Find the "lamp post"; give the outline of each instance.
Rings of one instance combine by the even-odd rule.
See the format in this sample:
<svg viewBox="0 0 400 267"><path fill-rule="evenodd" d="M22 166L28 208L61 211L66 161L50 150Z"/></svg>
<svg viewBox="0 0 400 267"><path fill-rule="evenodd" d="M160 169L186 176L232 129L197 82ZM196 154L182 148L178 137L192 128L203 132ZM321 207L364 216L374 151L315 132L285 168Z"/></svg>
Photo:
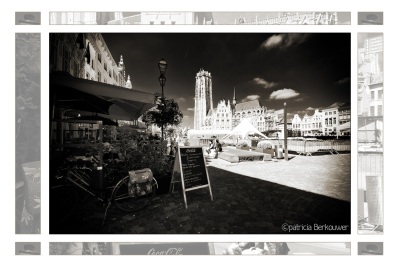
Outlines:
<svg viewBox="0 0 400 267"><path fill-rule="evenodd" d="M158 63L158 65L160 73L159 80L162 91L161 97L162 111L164 113L165 106L164 99L164 88L166 80L165 74L166 72L167 66L167 62L162 58ZM162 142L164 139L164 118L162 117L161 133L162 133Z"/></svg>

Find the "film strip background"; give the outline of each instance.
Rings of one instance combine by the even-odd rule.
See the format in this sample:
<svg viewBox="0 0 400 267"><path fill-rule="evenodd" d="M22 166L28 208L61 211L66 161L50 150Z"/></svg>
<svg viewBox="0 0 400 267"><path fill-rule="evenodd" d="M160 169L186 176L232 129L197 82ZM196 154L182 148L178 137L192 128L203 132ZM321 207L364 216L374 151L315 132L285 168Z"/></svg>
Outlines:
<svg viewBox="0 0 400 267"><path fill-rule="evenodd" d="M358 33L358 106L358 213L359 224L358 229L358 234L383 234L383 48L383 33ZM16 234L40 234L40 157L40 121L38 117L40 113L40 33L17 33L16 38L16 172ZM81 24L114 25L132 24L177 25L184 24L197 25L350 25L350 12L217 12L209 14L204 12L50 12L49 23L53 25ZM358 25L383 25L383 12L358 12ZM40 12L16 12L16 25L40 25ZM375 247L364 242L359 244L359 254L367 253L376 254L384 253L382 243L378 242ZM34 255L40 254L40 243L22 248L18 241L18 250ZM23 52L29 50L29 56Z"/></svg>

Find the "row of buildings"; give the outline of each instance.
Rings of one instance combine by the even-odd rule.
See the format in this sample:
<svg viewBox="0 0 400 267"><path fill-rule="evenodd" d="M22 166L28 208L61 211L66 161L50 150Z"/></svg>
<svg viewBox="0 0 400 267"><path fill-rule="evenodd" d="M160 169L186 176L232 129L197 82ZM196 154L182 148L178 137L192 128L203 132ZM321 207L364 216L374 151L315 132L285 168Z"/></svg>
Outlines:
<svg viewBox="0 0 400 267"><path fill-rule="evenodd" d="M357 162L358 176L358 201L357 205L358 215L358 234L383 233L384 207L384 174L383 135L383 115L384 111L383 106L383 63L384 37L382 33L359 33L358 38L358 130L357 134L358 138L358 158Z"/></svg>
<svg viewBox="0 0 400 267"><path fill-rule="evenodd" d="M196 75L195 92L194 125L194 130L217 131L229 131L235 128L244 119L249 120L256 129L261 132L279 132L283 130L283 118L284 114L283 109L279 110L269 110L261 104L259 100L255 100L238 103L236 97L234 88L232 101L228 100L220 100L215 108L213 107L212 88L212 76L210 72L201 69ZM343 104L335 104L327 108L315 110L314 114L310 116L306 114L302 119L297 113L292 119L288 121L288 130L297 131L298 135L305 136L338 134L338 130L343 134L350 134L350 120L351 114L350 103Z"/></svg>
<svg viewBox="0 0 400 267"><path fill-rule="evenodd" d="M118 62L114 59L105 41L100 33L52 33L50 36L50 72L64 72L69 74L74 77L112 85L132 89L132 83L129 76L125 72L125 66L122 54ZM66 134L62 137L53 134L51 138L64 139L69 139L82 138L85 134L89 134L88 138L93 137L97 134L96 131L88 131L88 129L95 130L93 125L85 123L66 123L62 127ZM95 121L98 118L92 114L86 114L82 115L80 111L68 110L63 110L61 114L56 114L55 117L60 118L76 118L82 116L89 118L93 117ZM140 122L136 121L119 121L119 125L123 124L127 124L139 126ZM61 127L59 124L53 122L52 128L55 133L57 129ZM115 131L115 126L110 126L111 129Z"/></svg>
<svg viewBox="0 0 400 267"><path fill-rule="evenodd" d="M155 11L151 12L50 12L50 25L83 24L114 25L207 25L215 24L219 25L235 25L237 24L248 25L338 25L338 16L337 12L179 12L166 12Z"/></svg>
<svg viewBox="0 0 400 267"><path fill-rule="evenodd" d="M118 64L114 59L105 42L101 34L97 33L52 33L50 36L50 71L63 71L68 73L75 77L86 79L123 87L132 88L130 77L125 75L125 66L121 55Z"/></svg>
<svg viewBox="0 0 400 267"><path fill-rule="evenodd" d="M205 25L214 23L213 22L212 12L50 12L50 25L84 24L109 25L170 25Z"/></svg>

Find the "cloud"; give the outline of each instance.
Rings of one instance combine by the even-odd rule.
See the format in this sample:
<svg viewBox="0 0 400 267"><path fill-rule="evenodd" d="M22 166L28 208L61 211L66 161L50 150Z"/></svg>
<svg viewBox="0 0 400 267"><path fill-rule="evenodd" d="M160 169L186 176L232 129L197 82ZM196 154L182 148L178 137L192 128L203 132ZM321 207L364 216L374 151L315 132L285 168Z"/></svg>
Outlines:
<svg viewBox="0 0 400 267"><path fill-rule="evenodd" d="M252 82L258 85L260 85L264 88L270 88L276 85L277 85L277 83L271 82L269 82L261 78L257 78L259 77L252 79Z"/></svg>
<svg viewBox="0 0 400 267"><path fill-rule="evenodd" d="M308 98L310 98L306 95L302 95L301 97L297 98L294 100L292 101L297 102L301 102L307 99Z"/></svg>
<svg viewBox="0 0 400 267"><path fill-rule="evenodd" d="M350 77L345 77L347 78L344 78L340 80L339 79L336 83L335 81L335 84L344 84L349 82L350 81Z"/></svg>
<svg viewBox="0 0 400 267"><path fill-rule="evenodd" d="M181 97L177 99L183 102L187 101L184 99L186 98Z"/></svg>
<svg viewBox="0 0 400 267"><path fill-rule="evenodd" d="M301 94L292 89L288 89L284 88L285 89L282 89L272 92L269 98L272 99L278 100L294 98L300 95Z"/></svg>
<svg viewBox="0 0 400 267"><path fill-rule="evenodd" d="M194 108L187 108L187 111L194 111Z"/></svg>
<svg viewBox="0 0 400 267"><path fill-rule="evenodd" d="M277 34L272 36L267 39L261 44L261 48L268 49L279 48L284 49L304 43L310 36L310 34L296 33L285 33L283 34Z"/></svg>
<svg viewBox="0 0 400 267"><path fill-rule="evenodd" d="M334 103L327 108L333 107L336 107L341 106L345 103L342 102L336 102Z"/></svg>
<svg viewBox="0 0 400 267"><path fill-rule="evenodd" d="M247 96L241 100L241 102L245 102L259 99L261 97L258 95L249 95Z"/></svg>

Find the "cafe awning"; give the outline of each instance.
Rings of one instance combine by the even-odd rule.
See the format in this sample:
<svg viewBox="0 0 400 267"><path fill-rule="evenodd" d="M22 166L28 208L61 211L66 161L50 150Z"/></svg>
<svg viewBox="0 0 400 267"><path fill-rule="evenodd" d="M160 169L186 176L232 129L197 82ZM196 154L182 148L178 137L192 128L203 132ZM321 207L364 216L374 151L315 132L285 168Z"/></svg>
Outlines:
<svg viewBox="0 0 400 267"><path fill-rule="evenodd" d="M129 120L136 120L146 111L155 106L154 102L155 96L154 94L137 90L127 89L122 87L94 81L74 77L65 72L55 72L50 74L50 102L53 107L58 108L86 111L106 115L105 117L112 119Z"/></svg>

